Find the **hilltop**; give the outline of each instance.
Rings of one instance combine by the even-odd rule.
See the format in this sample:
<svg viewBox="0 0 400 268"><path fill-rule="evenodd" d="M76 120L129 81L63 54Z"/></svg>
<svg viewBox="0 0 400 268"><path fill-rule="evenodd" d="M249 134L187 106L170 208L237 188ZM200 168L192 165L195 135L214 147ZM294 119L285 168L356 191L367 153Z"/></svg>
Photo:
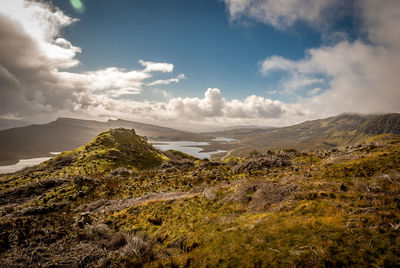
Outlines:
<svg viewBox="0 0 400 268"><path fill-rule="evenodd" d="M114 169L121 166L132 169L142 169L154 167L160 165L167 157L160 152L147 142L146 138L141 136L136 135L135 131L126 129L119 128L109 130L98 135L90 142L86 145L71 151L64 152L58 155L44 165L44 168L59 168L64 166L69 168L63 172L75 174L78 171L85 174L95 174L109 172Z"/></svg>
<svg viewBox="0 0 400 268"><path fill-rule="evenodd" d="M134 128L138 135L147 136L150 140L167 141L195 141L208 142L209 145L199 146L207 151L222 150L230 151L228 155L233 156L245 156L255 149L261 152L283 148L291 148L308 151L326 149L355 144L375 135L382 134L400 134L400 114L370 115L345 114L328 118L309 121L292 126L277 128L259 128L255 126L248 126L244 128L237 128L216 132L206 132L196 133L159 126L122 120L109 120L105 122L78 119L62 118L44 125L33 125L0 131L0 165L14 164L20 159L48 156L50 152L57 152L71 150L87 143L99 133L114 128ZM238 141L228 143L212 141L217 137L234 138ZM225 157L222 153L219 157Z"/></svg>
<svg viewBox="0 0 400 268"><path fill-rule="evenodd" d="M20 159L48 156L50 152L59 152L71 150L86 144L94 138L99 133L114 128L125 128L130 129L134 128L138 135L145 136L150 139L163 140L177 140L202 141L205 139L199 134L177 130L170 128L141 123L122 120L109 120L105 122L67 118L60 118L55 121L41 125L33 125L22 127L9 129L0 131L0 164L5 165L15 163Z"/></svg>
<svg viewBox="0 0 400 268"><path fill-rule="evenodd" d="M232 267L255 266L305 266L309 267L364 266L394 266L400 262L400 202L400 135L384 134L368 138L359 143L333 149L308 152L286 149L229 158L223 161L200 160L177 151L159 152L132 130L118 129L102 133L86 145L58 156L35 167L0 177L0 255L4 266L24 267L29 266L116 267L125 266L174 267L225 266Z"/></svg>

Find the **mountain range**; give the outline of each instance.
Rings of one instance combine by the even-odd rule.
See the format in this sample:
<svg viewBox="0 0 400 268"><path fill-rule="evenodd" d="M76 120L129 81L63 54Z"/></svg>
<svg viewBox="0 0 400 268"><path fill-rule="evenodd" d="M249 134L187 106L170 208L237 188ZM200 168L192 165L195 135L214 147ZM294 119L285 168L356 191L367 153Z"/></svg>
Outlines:
<svg viewBox="0 0 400 268"><path fill-rule="evenodd" d="M8 129L0 131L0 165L16 163L20 159L48 156L50 152L59 152L74 149L87 143L100 132L115 128L121 128L135 129L136 133L152 140L165 141L207 141L210 145L200 146L204 149L211 151L218 149L229 151L228 155L245 155L254 150L262 152L284 148L291 148L309 151L323 149L330 149L335 147L354 144L374 135L387 133L394 134L400 134L400 114L369 115L349 114L344 114L324 119L314 120L291 126L276 128L264 128L252 126L241 128L236 128L215 132L204 132L196 133L160 126L122 120L109 120L105 122L98 121L66 118L60 118L47 124L26 126ZM237 139L229 143L212 141L215 137L223 137Z"/></svg>
<svg viewBox="0 0 400 268"><path fill-rule="evenodd" d="M200 141L204 139L202 135L170 128L135 122L120 120L109 120L105 122L90 120L86 120L66 118L60 118L47 124L37 125L32 125L4 130L0 131L0 165L15 163L20 159L48 156L50 152L60 152L74 149L87 143L99 133L114 128L123 128L134 129L138 134L152 139L165 140L179 140Z"/></svg>

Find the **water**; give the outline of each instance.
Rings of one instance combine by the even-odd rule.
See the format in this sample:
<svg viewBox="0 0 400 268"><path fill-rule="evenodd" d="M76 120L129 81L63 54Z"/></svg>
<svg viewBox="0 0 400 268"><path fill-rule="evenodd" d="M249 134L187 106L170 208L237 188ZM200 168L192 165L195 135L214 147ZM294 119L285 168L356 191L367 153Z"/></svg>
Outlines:
<svg viewBox="0 0 400 268"><path fill-rule="evenodd" d="M203 149L195 146L200 146L209 145L209 143L205 142L178 141L167 142L161 141L150 141L154 147L158 149L163 151L170 150L174 150L183 152L201 159L206 158L210 158L212 154L227 152L224 150L219 150L208 152L202 152Z"/></svg>
<svg viewBox="0 0 400 268"><path fill-rule="evenodd" d="M160 141L149 141L154 147L163 151L170 150L177 150L196 157L201 159L206 158L210 159L212 154L227 152L224 150L219 150L208 152L203 152L202 153L203 149L195 146L202 146L209 145L209 143L205 142L178 141L167 142ZM19 160L19 162L13 165L4 166L0 166L0 174L8 173L12 173L20 170L26 167L37 165L45 161L50 159L52 157L37 157L39 158L23 159ZM229 142L236 141L234 139L219 137L214 139L214 141L218 141ZM51 155L56 155L61 152L50 152Z"/></svg>
<svg viewBox="0 0 400 268"><path fill-rule="evenodd" d="M217 137L213 139L213 141L226 142L232 142L237 141L237 139L222 137Z"/></svg>
<svg viewBox="0 0 400 268"><path fill-rule="evenodd" d="M20 159L18 163L12 165L4 166L0 166L0 174L8 173L12 173L20 170L26 167L29 167L37 165L43 162L52 158L53 157L37 157L39 158L24 159ZM61 153L62 152L50 152L49 154L53 155L57 155Z"/></svg>
<svg viewBox="0 0 400 268"><path fill-rule="evenodd" d="M28 167L36 165L41 163L47 160L51 159L51 157L37 157L39 158L23 159L19 160L19 162L13 165L4 166L0 166L0 174L7 173L12 173L20 170L26 167Z"/></svg>

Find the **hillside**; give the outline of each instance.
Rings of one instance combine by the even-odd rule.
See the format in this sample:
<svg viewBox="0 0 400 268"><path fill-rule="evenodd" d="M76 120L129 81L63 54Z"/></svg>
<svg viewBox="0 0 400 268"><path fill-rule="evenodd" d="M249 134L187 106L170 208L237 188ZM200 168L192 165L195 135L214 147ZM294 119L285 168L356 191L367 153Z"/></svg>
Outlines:
<svg viewBox="0 0 400 268"><path fill-rule="evenodd" d="M176 140L203 141L205 138L198 134L153 125L121 120L110 120L103 122L91 120L87 120L64 118L60 118L55 121L41 125L33 125L0 131L0 164L4 165L16 163L20 159L48 156L50 152L60 152L74 149L87 143L95 137L98 133L109 130L111 128L126 128L130 129L134 128L137 134L153 139L164 140Z"/></svg>
<svg viewBox="0 0 400 268"><path fill-rule="evenodd" d="M377 134L400 134L400 114L370 115L345 114L329 118L309 121L297 125L279 128L261 128L249 127L216 132L193 133L159 126L121 120L109 120L105 122L86 120L62 118L44 125L34 125L0 131L0 165L15 164L19 159L48 156L50 152L57 152L71 150L87 143L99 133L114 128L134 128L137 134L147 137L152 140L167 141L208 141L209 145L199 146L208 151L223 150L230 151L228 156L240 156L248 154L255 149L261 152L283 148L291 148L308 151L325 149L326 150L340 146L353 145ZM234 138L238 141L232 142L216 142L211 140L216 137ZM219 156L224 157L225 153Z"/></svg>
<svg viewBox="0 0 400 268"><path fill-rule="evenodd" d="M86 145L78 148L72 151L63 152L45 163L42 168L45 169L61 169L57 174L79 174L83 172L86 174L95 174L109 172L114 169L121 166L132 169L138 169L151 168L160 165L167 157L160 152L147 142L145 138L137 135L134 130L118 128L109 130L98 135L90 142Z"/></svg>
<svg viewBox="0 0 400 268"><path fill-rule="evenodd" d="M217 135L239 139L241 147L237 150L233 150L230 155L243 155L248 153L255 149L265 152L269 150L275 150L281 148L291 148L308 151L325 149L328 150L332 148L354 144L378 134L400 134L400 114L370 115L345 114L324 119L308 121L297 125L279 128L269 129L246 129L213 133L207 133L212 136Z"/></svg>
<svg viewBox="0 0 400 268"><path fill-rule="evenodd" d="M26 122L21 120L16 120L0 118L0 130L3 130L12 128L26 126L30 124Z"/></svg>
<svg viewBox="0 0 400 268"><path fill-rule="evenodd" d="M385 134L366 139L362 143L326 151L304 152L292 150L280 150L263 154L254 153L246 157L232 157L220 162L196 159L182 153L171 151L161 154L131 130L118 129L102 133L86 145L58 156L38 166L0 177L0 257L4 267L42 266L47 267L110 267L183 267L239 267L268 266L317 267L360 266L392 267L400 263L400 202L400 136Z"/></svg>
<svg viewBox="0 0 400 268"><path fill-rule="evenodd" d="M387 134L387 133L400 135L400 114L385 114L387 115L374 116L376 117L371 118L361 125L359 130L361 133L365 133L373 135L383 134Z"/></svg>

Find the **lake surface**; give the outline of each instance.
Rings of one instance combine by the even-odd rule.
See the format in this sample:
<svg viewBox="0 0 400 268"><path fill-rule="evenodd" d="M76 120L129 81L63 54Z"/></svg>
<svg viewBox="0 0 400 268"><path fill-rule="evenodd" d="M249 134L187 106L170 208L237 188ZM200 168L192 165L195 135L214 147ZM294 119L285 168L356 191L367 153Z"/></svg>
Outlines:
<svg viewBox="0 0 400 268"><path fill-rule="evenodd" d="M156 148L163 151L170 150L177 150L196 157L201 159L206 158L210 159L212 154L227 152L224 150L219 150L208 152L203 152L202 153L203 149L196 146L204 146L210 144L207 142L177 141L165 142L163 141L148 141ZM8 173L12 173L20 170L26 167L37 165L47 160L51 159L51 157L37 157L39 158L23 159L19 160L19 162L13 165L4 166L0 166L0 174ZM214 139L214 141L231 142L236 140L234 139L219 137ZM56 155L61 152L50 152L51 155Z"/></svg>
<svg viewBox="0 0 400 268"><path fill-rule="evenodd" d="M19 160L19 162L15 164L6 166L0 166L0 174L8 173L12 173L20 170L26 167L29 167L37 165L52 158L53 157L37 157L39 158L23 159ZM61 153L62 152L50 152L49 154L53 155L57 155Z"/></svg>
<svg viewBox="0 0 400 268"><path fill-rule="evenodd" d="M213 141L226 142L232 142L237 141L237 139L222 137L217 137L213 139Z"/></svg>
<svg viewBox="0 0 400 268"><path fill-rule="evenodd" d="M206 158L210 158L212 154L226 152L225 150L219 150L208 152L201 152L204 150L201 148L196 146L200 146L209 145L209 143L205 142L178 141L167 142L161 141L148 141L156 148L163 151L170 150L177 150L196 157L201 159Z"/></svg>
<svg viewBox="0 0 400 268"><path fill-rule="evenodd" d="M19 162L13 165L4 166L0 166L0 174L6 173L10 173L18 171L26 167L34 166L52 158L53 157L37 157L39 158L23 159L19 160Z"/></svg>

